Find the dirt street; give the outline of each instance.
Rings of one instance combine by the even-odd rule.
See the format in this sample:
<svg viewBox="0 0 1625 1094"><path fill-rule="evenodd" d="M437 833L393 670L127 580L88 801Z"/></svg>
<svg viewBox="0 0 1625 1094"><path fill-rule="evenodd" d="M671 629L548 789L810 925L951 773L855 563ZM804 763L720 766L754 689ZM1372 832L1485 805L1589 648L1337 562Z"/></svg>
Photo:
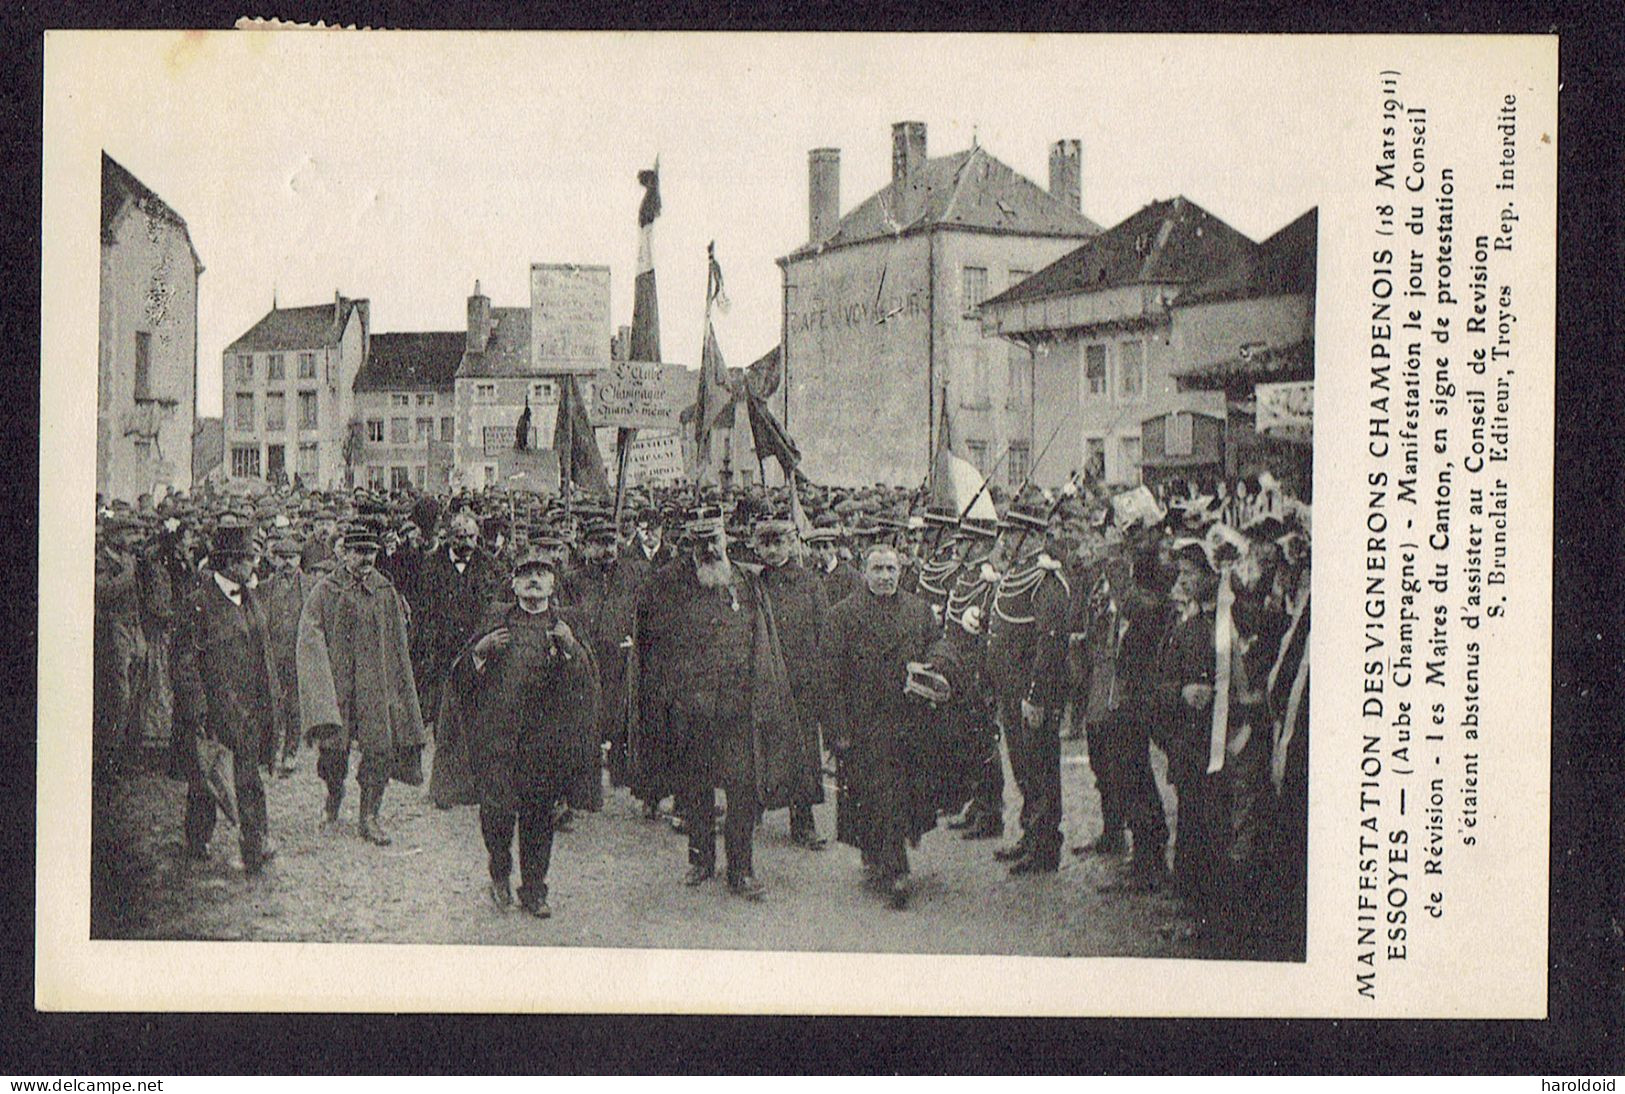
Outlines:
<svg viewBox="0 0 1625 1094"><path fill-rule="evenodd" d="M893 911L864 886L856 850L835 844L812 853L789 842L787 812L770 813L757 837L756 871L770 891L759 905L731 895L720 880L692 890L682 887L686 841L663 821L647 821L625 790L607 790L604 812L578 815L574 830L556 837L550 881L551 921L495 911L485 897L486 859L474 806L440 811L420 788L391 784L381 816L394 845L376 848L355 836L357 789L350 781L340 831L320 832L323 787L314 770L314 753L303 752L295 775L267 781L270 820L280 853L257 880L244 877L237 864L236 830L223 824L215 832L209 862L188 862L181 852L185 786L155 773L135 776L122 785L113 811L120 849L106 934L118 938L489 944L1049 955L1200 956L1172 896L1100 892L1101 883L1117 874L1118 862L1065 854L1058 875L1013 878L991 856L1000 841L966 842L940 825L912 852L914 894L907 911ZM1062 761L1067 845L1085 842L1099 831L1098 799L1080 742L1067 741ZM834 835L833 791L817 812L820 833ZM1012 837L1018 796L1007 781L1007 831Z"/></svg>

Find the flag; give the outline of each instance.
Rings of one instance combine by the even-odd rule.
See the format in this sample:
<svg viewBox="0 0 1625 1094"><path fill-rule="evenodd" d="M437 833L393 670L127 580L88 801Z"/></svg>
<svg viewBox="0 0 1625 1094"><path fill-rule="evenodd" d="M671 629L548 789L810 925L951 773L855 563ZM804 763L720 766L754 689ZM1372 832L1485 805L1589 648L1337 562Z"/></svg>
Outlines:
<svg viewBox="0 0 1625 1094"><path fill-rule="evenodd" d="M715 242L708 245L708 261L709 269L706 308L705 337L701 358L701 374L694 415L695 432L696 477L703 479L710 463L710 442L712 431L732 411L733 399L726 365L719 347L711 317L713 305L721 306L724 300L721 271L715 257Z"/></svg>
<svg viewBox="0 0 1625 1094"><path fill-rule="evenodd" d="M759 458L774 458L781 466L787 481L793 479L800 457L799 449L769 408L764 399L751 392L747 392L747 408L755 450Z"/></svg>
<svg viewBox="0 0 1625 1094"><path fill-rule="evenodd" d="M746 368L744 378L744 389L753 395L764 400L772 397L779 389L782 379L782 360L781 347L775 346L772 350Z"/></svg>
<svg viewBox="0 0 1625 1094"><path fill-rule="evenodd" d="M514 447L516 451L526 451L529 447L529 436L531 427L532 413L527 389L524 408L516 424Z"/></svg>
<svg viewBox="0 0 1625 1094"><path fill-rule="evenodd" d="M661 210L658 157L654 169L639 171L638 180L646 192L638 210L639 239L630 344L628 360L655 362L662 360L659 335L659 321L652 247L654 223Z"/></svg>
<svg viewBox="0 0 1625 1094"><path fill-rule="evenodd" d="M585 405L573 374L566 374L562 381L559 408L554 433L554 448L558 457L561 487L578 486L587 491L606 496L610 495L610 486Z"/></svg>
<svg viewBox="0 0 1625 1094"><path fill-rule="evenodd" d="M945 387L943 395L943 407L936 451L931 472L930 502L933 506L954 512L957 516L997 519L997 513L986 487L988 481L974 465L954 451Z"/></svg>
<svg viewBox="0 0 1625 1094"><path fill-rule="evenodd" d="M805 542L807 536L813 529L813 524L807 516L799 498L799 493L795 475L787 474L790 496L791 512L798 536Z"/></svg>

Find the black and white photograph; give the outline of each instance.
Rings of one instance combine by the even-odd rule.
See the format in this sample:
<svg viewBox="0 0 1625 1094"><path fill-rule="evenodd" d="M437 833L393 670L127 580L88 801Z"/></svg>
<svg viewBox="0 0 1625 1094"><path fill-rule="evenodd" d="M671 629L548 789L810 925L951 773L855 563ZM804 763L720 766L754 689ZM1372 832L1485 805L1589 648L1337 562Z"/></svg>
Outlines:
<svg viewBox="0 0 1625 1094"><path fill-rule="evenodd" d="M60 33L47 39L41 481L39 1006L52 1008L1217 1017L1541 1017L1546 1012L1552 679L1552 506L1556 44L1539 38L473 32L293 29L245 20L235 31Z"/></svg>
<svg viewBox="0 0 1625 1094"><path fill-rule="evenodd" d="M179 85L231 83L224 99L194 99L102 148L96 449L91 938L446 944L1304 960L1317 195L1288 147L1267 159L1224 135L1225 101L1164 97L1122 57L1088 99L953 78L905 57L880 95L841 78L876 47L797 49L778 39L730 73L634 45L611 71L585 71L567 38L455 43L414 74L377 63L378 95L326 95L319 52L234 81L233 51L181 40L170 57ZM533 73L496 98L477 57Z"/></svg>

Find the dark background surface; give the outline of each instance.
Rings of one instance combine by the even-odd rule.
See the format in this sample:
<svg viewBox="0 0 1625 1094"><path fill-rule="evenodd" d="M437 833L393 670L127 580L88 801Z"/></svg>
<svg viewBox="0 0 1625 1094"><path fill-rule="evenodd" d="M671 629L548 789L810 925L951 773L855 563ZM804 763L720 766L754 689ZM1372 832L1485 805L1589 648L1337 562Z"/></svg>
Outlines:
<svg viewBox="0 0 1625 1094"><path fill-rule="evenodd" d="M29 2L7 8L1 109L7 164L4 268L8 293L0 322L13 380L0 406L0 502L7 517L0 598L7 615L5 756L0 764L0 863L6 867L4 993L11 1015L0 1026L0 1073L38 1076L177 1073L691 1072L1299 1072L1614 1074L1625 1064L1620 1038L1625 1009L1625 809L1618 696L1625 679L1619 573L1625 481L1621 474L1625 162L1622 126L1625 43L1617 4L1090 4L875 3L849 10L820 3L757 5L636 0L603 12L594 4L283 4L250 10L289 19L389 27L587 27L1039 31L1512 32L1560 34L1557 451L1554 578L1550 1019L1544 1022L1173 1021L441 1016L41 1015L32 1011L36 573L39 436L37 385L42 31L48 27L225 27L244 9L217 5L108 2L57 12ZM425 976L444 958L425 950Z"/></svg>

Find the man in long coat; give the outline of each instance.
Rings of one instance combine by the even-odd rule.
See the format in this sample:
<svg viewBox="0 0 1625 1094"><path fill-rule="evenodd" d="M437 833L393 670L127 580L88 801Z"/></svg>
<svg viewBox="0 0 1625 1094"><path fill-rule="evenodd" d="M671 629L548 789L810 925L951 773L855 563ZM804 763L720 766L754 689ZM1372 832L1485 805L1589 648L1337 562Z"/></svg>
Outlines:
<svg viewBox="0 0 1625 1094"><path fill-rule="evenodd" d="M823 667L831 689L828 712L841 774L837 839L860 850L864 864L897 909L906 906L908 865L906 847L936 825L931 769L934 757L923 706L905 693L911 663L924 663L938 630L927 602L898 588L901 566L896 547L877 543L865 556L865 591L848 598L831 610L823 642Z"/></svg>
<svg viewBox="0 0 1625 1094"><path fill-rule="evenodd" d="M585 629L582 639L590 645L598 665L601 695L599 718L601 739L610 745L609 762L611 785L626 785L627 664L632 642L638 597L652 570L640 548L622 553L614 526L606 521L586 528L583 563L571 574L575 605Z"/></svg>
<svg viewBox="0 0 1625 1094"><path fill-rule="evenodd" d="M512 584L515 602L495 604L477 627L478 636L453 663L446 684L443 725L437 725L437 734L456 728L462 751L437 752L435 780L458 781L441 769L443 764L466 763L467 800L478 801L481 832L487 850L491 900L503 912L512 905L512 847L517 833L520 873L519 905L540 919L550 916L547 881L554 831L554 805L583 774L598 772L598 672L591 648L578 637L581 617L553 602L557 574L549 556L529 548L517 558Z"/></svg>
<svg viewBox="0 0 1625 1094"><path fill-rule="evenodd" d="M264 606L247 581L255 565L250 526L227 518L217 530L209 551L214 571L182 604L176 619L173 670L176 735L190 746L181 749L188 788L184 827L187 852L194 859L206 858L217 815L217 802L207 783L198 750L201 737L217 741L231 751L243 870L257 875L276 849L269 841L265 791L259 772L268 742L280 739L284 714Z"/></svg>
<svg viewBox="0 0 1625 1094"><path fill-rule="evenodd" d="M766 889L753 873L753 830L762 810L790 806L819 778L819 758L808 754L798 726L769 597L758 576L729 560L722 511L715 505L701 505L690 514L688 557L668 565L648 587L639 605L636 640L642 713L632 747L634 765L655 769L641 778L647 786L667 778L676 790L689 841L687 885L697 886L715 875L715 788L726 793L725 843L729 888L750 899L761 899Z"/></svg>
<svg viewBox="0 0 1625 1094"><path fill-rule="evenodd" d="M297 646L299 623L305 599L317 580L315 576L304 572L300 566L301 548L292 537L282 536L272 540L268 548L273 561L273 574L259 589L267 613L273 661L277 671L284 710L284 736L272 751L270 760L280 778L292 773L299 742L300 725L297 668Z"/></svg>
<svg viewBox="0 0 1625 1094"><path fill-rule="evenodd" d="M419 609L412 642L413 668L417 678L421 708L433 714L438 708L439 688L445 674L500 591L505 580L495 559L481 546L479 521L466 508L451 518L449 541L425 559L418 568L417 589Z"/></svg>
<svg viewBox="0 0 1625 1094"><path fill-rule="evenodd" d="M789 511L767 514L753 528L753 545L761 564L760 577L770 597L806 751L817 758L823 756L818 727L822 717L824 675L818 657L818 642L829 608L824 583L792 557L796 546L796 527ZM821 778L810 785L808 794L790 804L790 833L793 842L810 850L822 850L828 843L816 830L812 807L824 800Z"/></svg>
<svg viewBox="0 0 1625 1094"><path fill-rule="evenodd" d="M423 747L426 737L409 655L404 600L375 566L380 543L373 525L358 520L344 532L344 566L323 577L310 592L301 615L296 653L302 729L306 739L319 744L318 773L327 785L325 814L328 825L336 824L342 800L351 744L361 753L356 776L360 788L359 833L367 841L384 846L391 842L378 821L383 797L398 762Z"/></svg>

